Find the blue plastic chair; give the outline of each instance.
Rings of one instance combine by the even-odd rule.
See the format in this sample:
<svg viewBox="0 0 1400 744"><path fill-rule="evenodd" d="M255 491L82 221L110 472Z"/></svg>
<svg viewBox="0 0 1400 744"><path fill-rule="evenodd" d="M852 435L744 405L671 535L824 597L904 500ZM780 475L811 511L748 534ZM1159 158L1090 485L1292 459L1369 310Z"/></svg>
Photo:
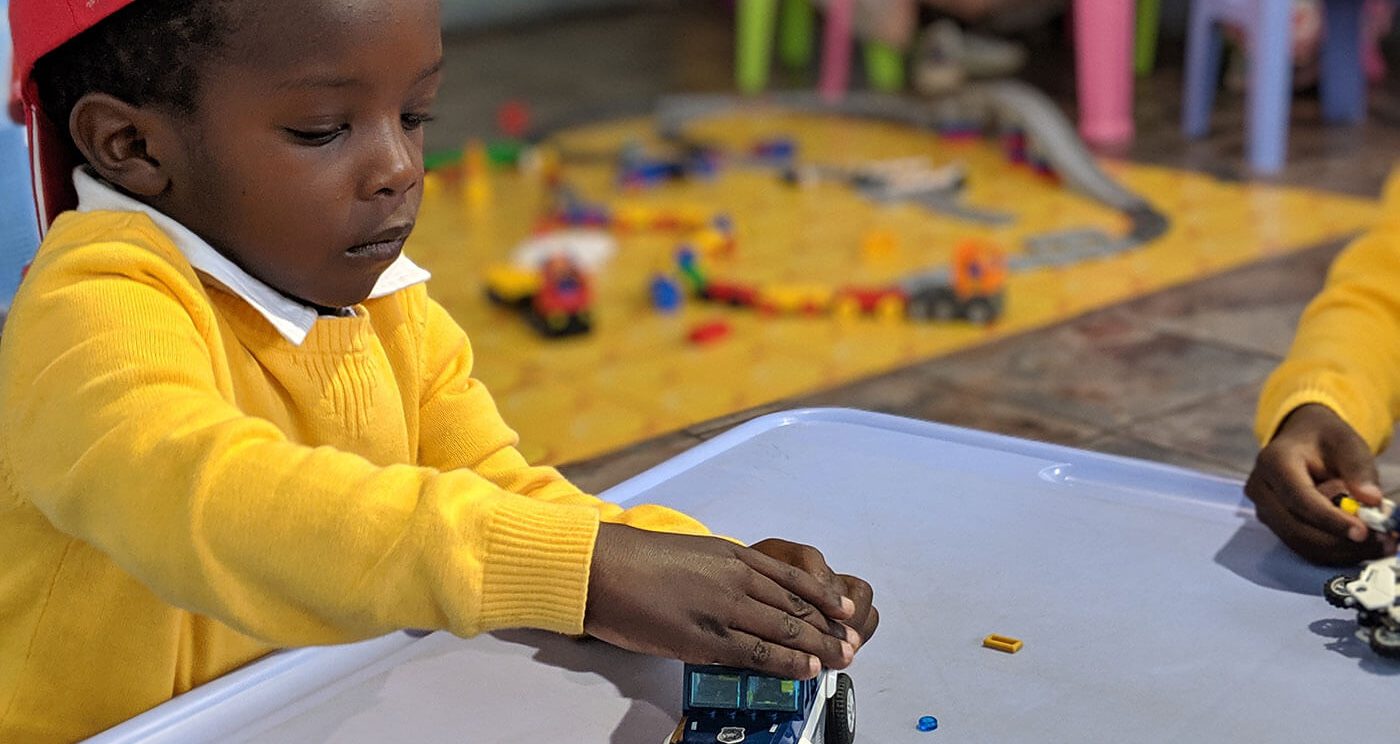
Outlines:
<svg viewBox="0 0 1400 744"><path fill-rule="evenodd" d="M39 241L35 209L30 181L29 159L23 129L11 120L7 111L0 111L0 313L8 308L19 283L23 268L32 260ZM8 21L8 0L0 0L0 70L9 71L11 64L10 35Z"/></svg>
<svg viewBox="0 0 1400 744"><path fill-rule="evenodd" d="M1207 133L1221 61L1222 40L1219 24L1230 23L1247 36L1249 49L1247 133L1248 162L1253 170L1266 174L1278 173L1286 161L1290 107L1292 98L1291 3L1286 0L1195 0L1191 9L1188 31L1183 116L1183 131L1188 138L1201 138ZM1362 51L1362 11L1365 0L1326 0L1326 33L1322 53L1321 91L1324 120L1337 123L1358 123L1366 116L1366 87Z"/></svg>

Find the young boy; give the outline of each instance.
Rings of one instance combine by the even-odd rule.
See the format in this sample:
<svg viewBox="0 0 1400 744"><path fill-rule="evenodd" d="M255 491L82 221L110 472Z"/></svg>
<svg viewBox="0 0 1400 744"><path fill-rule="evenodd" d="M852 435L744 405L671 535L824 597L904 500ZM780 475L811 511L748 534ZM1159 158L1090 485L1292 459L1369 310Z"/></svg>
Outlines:
<svg viewBox="0 0 1400 744"><path fill-rule="evenodd" d="M1265 385L1259 404L1255 430L1264 447L1245 488L1260 518L1291 548L1313 562L1331 565L1349 564L1395 552L1394 540L1370 532L1359 518L1344 512L1326 495L1343 490L1364 504L1377 506L1382 496L1373 454L1384 448L1400 415L1400 175L1398 171L1387 184L1381 223L1337 257L1323 291L1305 310L1289 355Z"/></svg>
<svg viewBox="0 0 1400 744"><path fill-rule="evenodd" d="M658 507L617 508L582 493L552 470L527 465L483 386L471 378L472 355L466 336L423 289L427 274L399 253L417 215L422 185L422 134L442 69L437 1L426 0L11 0L17 83L31 131L47 235L9 316L0 355L0 741L68 740L93 734L280 647L353 641L404 628L444 629L464 636L507 627L532 627L599 638L636 651L807 678L825 666L843 668L879 622L866 582L832 572L817 550L773 539L747 548L710 536L690 518Z"/></svg>

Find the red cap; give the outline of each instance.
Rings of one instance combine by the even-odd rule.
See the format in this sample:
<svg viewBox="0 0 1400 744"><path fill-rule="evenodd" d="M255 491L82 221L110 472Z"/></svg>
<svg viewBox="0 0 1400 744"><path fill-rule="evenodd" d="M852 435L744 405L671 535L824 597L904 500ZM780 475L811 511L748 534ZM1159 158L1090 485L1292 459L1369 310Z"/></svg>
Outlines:
<svg viewBox="0 0 1400 744"><path fill-rule="evenodd" d="M13 73L11 99L11 115L27 125L31 160L31 170L41 233L46 232L48 226L59 213L77 206L71 179L72 169L82 162L68 135L66 122L59 126L49 120L40 107L37 88L30 76L36 61L122 8L134 0L10 0L9 10L13 47Z"/></svg>

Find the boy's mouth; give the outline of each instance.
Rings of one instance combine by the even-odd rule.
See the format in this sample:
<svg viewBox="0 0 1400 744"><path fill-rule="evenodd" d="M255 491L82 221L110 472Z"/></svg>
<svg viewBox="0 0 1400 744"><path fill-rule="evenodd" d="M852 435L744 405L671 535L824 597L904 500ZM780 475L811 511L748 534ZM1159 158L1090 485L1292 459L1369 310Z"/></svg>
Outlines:
<svg viewBox="0 0 1400 744"><path fill-rule="evenodd" d="M353 246L345 251L348 256L375 261L392 261L399 256L406 240L412 229L413 225L409 224L386 229L372 236L365 242Z"/></svg>

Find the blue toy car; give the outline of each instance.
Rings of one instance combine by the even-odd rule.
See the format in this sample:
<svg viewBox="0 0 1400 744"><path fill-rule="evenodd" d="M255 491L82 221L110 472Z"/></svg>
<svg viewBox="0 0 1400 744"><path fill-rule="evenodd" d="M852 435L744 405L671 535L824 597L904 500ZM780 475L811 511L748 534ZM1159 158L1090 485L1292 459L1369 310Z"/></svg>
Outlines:
<svg viewBox="0 0 1400 744"><path fill-rule="evenodd" d="M730 667L685 665L682 718L667 744L853 744L855 736L855 702L852 682L847 674L825 670L814 680L786 680Z"/></svg>

